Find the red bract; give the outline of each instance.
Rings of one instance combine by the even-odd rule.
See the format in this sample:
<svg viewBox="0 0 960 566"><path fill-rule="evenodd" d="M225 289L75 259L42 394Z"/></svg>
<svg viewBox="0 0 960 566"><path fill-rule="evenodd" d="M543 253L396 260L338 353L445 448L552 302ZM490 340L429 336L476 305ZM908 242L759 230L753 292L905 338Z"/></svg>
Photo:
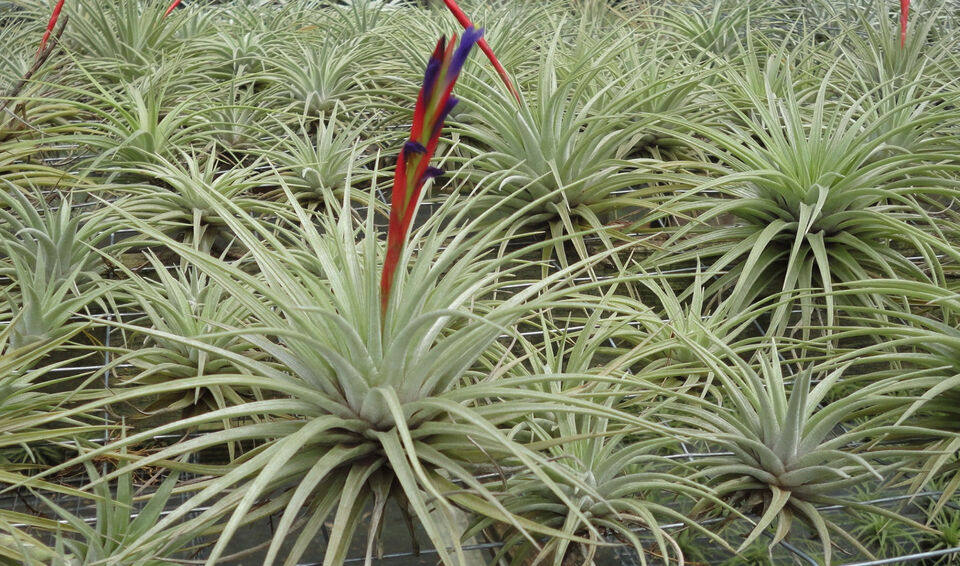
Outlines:
<svg viewBox="0 0 960 566"><path fill-rule="evenodd" d="M164 18L166 17L180 4L181 0L173 0L173 1L169 6L165 12L163 16Z"/></svg>
<svg viewBox="0 0 960 566"><path fill-rule="evenodd" d="M387 242L387 251L381 279L381 312L385 313L399 260L420 194L426 181L441 174L441 170L429 166L430 160L434 154L445 118L458 101L451 93L464 63L472 47L482 36L482 31L468 26L458 47L454 49L456 34L447 45L445 37L439 40L426 68L423 85L418 96L409 140L405 143L399 155L394 178Z"/></svg>
<svg viewBox="0 0 960 566"><path fill-rule="evenodd" d="M64 2L64 0L59 0L55 6L50 18L45 32L42 38L41 43L37 52L37 58L43 52L47 42L59 18Z"/></svg>
<svg viewBox="0 0 960 566"><path fill-rule="evenodd" d="M520 99L519 94L515 88L505 70L484 38L480 38L478 42L478 46L491 62L503 82L514 97L519 103ZM455 0L444 0L445 4L461 25L465 28L471 28L473 25L470 19L457 4Z"/></svg>
<svg viewBox="0 0 960 566"><path fill-rule="evenodd" d="M910 0L900 0L900 20L901 42L901 48L905 48L907 33L907 24L910 4Z"/></svg>

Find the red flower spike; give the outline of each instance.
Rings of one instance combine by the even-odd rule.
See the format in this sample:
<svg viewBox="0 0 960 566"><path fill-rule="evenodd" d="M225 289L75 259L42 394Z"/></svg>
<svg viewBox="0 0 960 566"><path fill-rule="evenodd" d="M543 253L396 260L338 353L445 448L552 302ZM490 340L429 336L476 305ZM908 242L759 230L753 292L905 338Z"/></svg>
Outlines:
<svg viewBox="0 0 960 566"><path fill-rule="evenodd" d="M900 28L901 50L905 47L907 35L907 25L909 12L910 0L900 0Z"/></svg>
<svg viewBox="0 0 960 566"><path fill-rule="evenodd" d="M163 13L163 18L167 17L176 7L180 4L181 0L173 0L173 1L166 10L164 14Z"/></svg>
<svg viewBox="0 0 960 566"><path fill-rule="evenodd" d="M64 0L59 0L55 6L50 18L45 32L43 36L37 53L37 58L42 53L57 22L64 4Z"/></svg>
<svg viewBox="0 0 960 566"><path fill-rule="evenodd" d="M482 31L468 26L458 47L455 34L449 43L443 37L439 40L426 68L423 85L418 95L410 137L401 150L397 163L393 185L387 240L387 251L381 278L381 313L385 313L401 253L412 221L416 203L426 181L439 175L441 171L429 165L438 144L443 122L457 101L451 94L462 67L472 47L482 36Z"/></svg>
<svg viewBox="0 0 960 566"><path fill-rule="evenodd" d="M488 44L485 39L481 38L477 44L481 50L488 58L511 94L520 102L520 96L518 92L515 88L506 71L497 58ZM445 4L457 20L466 29L474 26L470 19L457 4L455 0L444 0Z"/></svg>

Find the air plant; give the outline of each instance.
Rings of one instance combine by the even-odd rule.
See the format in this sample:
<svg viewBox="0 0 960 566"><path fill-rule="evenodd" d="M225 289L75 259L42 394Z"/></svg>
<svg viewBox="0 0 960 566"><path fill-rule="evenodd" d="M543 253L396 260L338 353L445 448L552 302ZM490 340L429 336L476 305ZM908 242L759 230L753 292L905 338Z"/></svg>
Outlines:
<svg viewBox="0 0 960 566"><path fill-rule="evenodd" d="M293 47L275 54L263 76L266 82L270 83L278 100L289 104L292 111L304 117L314 117L322 113L330 113L337 104L345 104L350 94L360 89L361 69L368 73L372 66L364 63L374 57L374 53L358 40L336 42L327 38L320 45L298 40Z"/></svg>
<svg viewBox="0 0 960 566"><path fill-rule="evenodd" d="M183 153L187 153L192 149L211 148L213 144L208 134L216 125L211 125L208 113L196 102L205 91L196 92L168 107L175 85L165 80L160 84L141 85L127 84L117 91L110 91L97 82L94 91L83 89L65 89L69 95L90 102L72 101L76 107L90 114L88 120L51 130L64 132L64 139L95 151L94 156L85 158L83 162L89 172L109 168L115 173L117 167L128 167L127 172L136 176L136 168L143 165L156 165L175 160Z"/></svg>
<svg viewBox="0 0 960 566"><path fill-rule="evenodd" d="M841 65L850 68L843 73L862 80L864 92L887 83L894 89L909 87L921 91L952 84L956 74L956 61L950 49L952 39L949 30L939 37L937 32L944 29L946 21L935 16L949 10L946 6L932 9L928 17L912 22L910 34L892 33L887 18L889 3L885 0L875 0L868 4L873 10L851 15L855 23L846 29L839 47L847 53L848 62L841 60ZM903 32L906 23L902 10L900 24ZM902 9L908 6L909 2L900 4ZM872 15L880 15L879 21Z"/></svg>
<svg viewBox="0 0 960 566"><path fill-rule="evenodd" d="M279 138L276 146L262 153L285 183L296 195L306 201L318 202L331 197L340 201L348 179L356 185L372 179L373 171L366 168L376 159L376 154L366 150L377 141L367 137L370 123L366 122L338 120L338 111L335 107L329 114L321 113L318 119L313 118L310 123L305 121L296 130L283 126L283 136ZM317 130L313 135L308 133L312 126ZM282 199L282 191L277 191Z"/></svg>
<svg viewBox="0 0 960 566"><path fill-rule="evenodd" d="M155 255L149 254L147 260L158 280L150 281L121 265L116 266L128 277L124 289L145 314L145 321L132 321L175 336L203 342L236 354L247 354L252 348L239 336L219 333L223 327L246 319L248 314L240 303L202 273L188 266L170 271ZM142 345L114 359L113 365L131 364L139 371L123 378L124 385L129 386L169 383L174 380L227 373L243 373L244 369L229 360L185 344L180 339L170 340L148 333ZM224 384L209 387L163 394L141 410L149 416L161 412L182 412L187 418L201 412L241 404L254 396L252 391Z"/></svg>
<svg viewBox="0 0 960 566"><path fill-rule="evenodd" d="M730 55L738 48L739 35L749 28L751 18L758 15L757 4L719 0L710 2L695 2L673 5L666 3L660 5L657 13L653 16L658 23L662 25L666 35L674 38L679 48L705 53L720 59ZM772 9L766 6L765 10Z"/></svg>
<svg viewBox="0 0 960 566"><path fill-rule="evenodd" d="M480 211L489 209L492 201L503 202L502 212L526 208L532 211L515 227L518 232L543 229L558 243L552 248L542 250L546 256L554 252L562 264L567 256L565 246L573 246L580 258L589 255L584 237L565 239L563 234L586 233L585 228L592 229L602 245L612 246L609 224L623 226L667 216L667 208L658 195L666 189L656 184L669 182L674 171L685 166L684 162L665 162L655 159L631 158L631 153L657 118L641 115L633 122L627 121L637 97L632 91L650 86L637 84L634 88L619 88L623 96L602 98L617 85L603 82L602 68L592 64L561 75L556 56L559 34L541 64L538 88L525 96L519 106L487 85L482 91L469 93L469 108L466 115L459 116L460 151L472 158L462 171L476 179L495 178L499 185L494 193L469 205Z"/></svg>
<svg viewBox="0 0 960 566"><path fill-rule="evenodd" d="M44 34L41 40L37 53L37 58L43 52L49 39L59 20L60 15L66 0L58 0L54 7L50 17ZM179 4L181 0L174 0L163 14L164 19Z"/></svg>
<svg viewBox="0 0 960 566"><path fill-rule="evenodd" d="M118 392L111 402L121 402L161 391L190 390L224 382L262 388L265 399L213 411L150 430L151 435L247 415L255 420L169 447L132 466L179 457L206 446L258 438L261 446L200 485L196 494L144 533L118 559L131 556L165 532L173 540L220 516L226 521L207 562L216 563L241 524L277 512L282 514L265 563L277 561L284 540L294 540L284 563L295 564L330 516L334 517L324 563L340 564L367 504L373 502L367 559L376 553L386 504L392 498L419 520L447 565L465 562L453 516L458 506L536 532L556 534L550 529L511 515L498 503L494 492L474 478L475 470L495 458L513 458L549 485L556 485L541 468L550 464L497 429L505 410L513 416L524 414L530 400L515 383L472 383L472 368L502 331L540 302L558 300L561 286L584 268L578 265L554 274L503 302L488 299L505 282L502 276L526 266L516 255L496 255L503 231L464 225L465 213L450 214L457 201L451 198L430 224L415 232L416 257L404 245L410 219L450 95L453 77L479 33L471 30L461 51L441 43L429 71L412 137L405 147L395 201L405 209L394 217L395 254L385 279L378 266L383 250L373 227L374 207L369 205L365 223L356 224L346 202L318 220L288 196L299 221L278 234L222 196L209 195L259 268L255 275L247 267L229 264L170 239L129 215L126 219L191 262L250 311L251 324L230 324L220 332L241 337L269 359L240 355L213 344L152 329L136 329L149 336L177 342L230 360L247 370L244 374L215 374ZM555 401L540 395L541 402L557 411L572 401ZM116 444L89 452L90 456L119 449ZM141 441L141 433L122 440L122 446ZM484 402L493 396L505 400L492 406ZM195 508L208 502L212 505L198 515ZM250 488L224 491L239 482ZM466 487L451 491L453 478ZM558 487L558 499L568 499Z"/></svg>
<svg viewBox="0 0 960 566"><path fill-rule="evenodd" d="M81 314L85 314L88 307L110 291L111 285L104 283L77 291L77 277L80 271L76 268L55 281L45 277L46 268L52 261L42 249L35 260L7 246L0 246L0 250L4 251L10 258L11 267L4 269L14 281L14 285L3 292L14 316L10 323L12 332L9 341L10 348L17 349L34 343L58 339L64 336L72 336L88 324L84 321L74 319Z"/></svg>
<svg viewBox="0 0 960 566"><path fill-rule="evenodd" d="M920 551L920 540L917 536L917 532L896 518L876 514L864 511L853 512L853 522L849 530L854 537L878 556L893 556ZM870 489L862 491L861 498L874 498L876 494L875 490Z"/></svg>
<svg viewBox="0 0 960 566"><path fill-rule="evenodd" d="M503 504L511 512L568 534L570 538L554 537L536 546L521 531L491 528L505 543L498 555L509 556L512 563L592 564L599 547L619 543L630 545L644 565L648 551L638 531L653 538L651 553L666 562L683 561L681 549L663 523L681 523L732 551L726 543L683 513L681 500L712 499L711 490L676 474L676 462L662 455L671 451L679 452L684 431L673 427L664 434L648 434L610 417L574 413L533 413L513 427L512 436L530 441L556 464L551 473L575 507L573 508L531 473L512 474L500 480L507 484ZM534 327L518 336L513 348L523 356L506 356L498 362L498 370L518 375L559 375L565 379L543 384L537 389L558 397L573 397L586 394L586 388L605 398L604 405L613 408L629 395L633 412L653 414L664 406L662 397L649 405L637 399L648 394L632 386L622 387L617 377L630 363L626 356L602 363L614 353L621 337L635 332L631 327L637 316L635 305L609 288L586 316L569 318L563 326L543 315ZM474 529L490 527L494 521L485 518ZM589 494L579 485L588 484L597 493Z"/></svg>
<svg viewBox="0 0 960 566"><path fill-rule="evenodd" d="M36 494L43 504L55 513L57 518L62 524L56 533L54 547L57 557L46 563L52 566L73 566L79 564L89 565L105 563L116 564L136 564L146 566L173 566L179 562L172 558L190 544L193 534L189 534L171 543L159 543L153 548L143 548L139 553L123 562L114 562L114 558L128 547L130 542L155 524L161 518L166 506L170 502L179 477L179 473L173 472L154 490L147 495L137 496L134 487L133 472L128 472L117 477L115 490L106 482L97 483L100 477L95 465L88 461L83 464L89 480L94 483L95 509L94 522L88 523L82 514L72 512L41 493ZM147 503L138 506L138 498L149 497Z"/></svg>
<svg viewBox="0 0 960 566"><path fill-rule="evenodd" d="M690 478L707 484L728 503L758 517L750 534L743 541L739 550L745 549L769 527L776 525L771 546L787 537L796 518L810 526L822 541L825 563L831 563L832 547L831 536L839 536L868 556L873 556L863 544L819 509L818 505L840 505L850 509L893 518L922 531L931 530L882 506L858 502L844 493L849 488L873 481L879 483L916 457L896 446L879 445L878 441L888 435L937 433L929 429L897 423L906 403L895 395L910 388L906 382L882 382L865 386L835 400L831 397L849 364L820 373L811 364L790 376L790 366L780 359L782 352L772 344L768 354L758 351L759 372L730 351L729 362L722 362L702 349L703 361L711 367L721 387L717 403L704 401L702 406L677 407L679 420L692 428L701 428L704 451L713 453L692 463L700 470ZM703 501L694 512L712 507L714 503Z"/></svg>
<svg viewBox="0 0 960 566"><path fill-rule="evenodd" d="M948 502L947 507L939 504L928 507L924 510L929 522L937 529L937 533L921 542L924 551L933 551L955 549L960 545L960 509L955 500ZM955 565L960 563L957 553L950 553L932 563L937 566Z"/></svg>
<svg viewBox="0 0 960 566"><path fill-rule="evenodd" d="M245 192L258 185L256 165L232 168L220 173L217 161L185 153L177 164L155 156L155 163L130 170L151 180L150 184L127 184L116 187L117 192L127 197L118 202L118 206L167 233L184 238L200 249L210 251L217 242L228 244L231 238L218 208L213 203L212 195L230 199L247 211L277 211L270 203L250 197Z"/></svg>
<svg viewBox="0 0 960 566"><path fill-rule="evenodd" d="M134 79L143 74L156 64L162 54L170 50L175 44L175 36L179 20L165 21L162 15L162 6L148 0L141 0L107 4L96 3L91 0L71 0L68 11L71 17L63 42L90 56L85 63L88 68L101 70L112 76L120 76L126 79Z"/></svg>
<svg viewBox="0 0 960 566"><path fill-rule="evenodd" d="M226 99L224 105L223 98L211 100L208 112L210 134L217 142L217 148L220 152L221 162L234 163L242 163L249 154L257 153L258 141L275 133L273 129L267 126L268 118L272 113L270 109L261 105L263 98L256 89L254 81L241 80L232 82L229 91L217 93Z"/></svg>
<svg viewBox="0 0 960 566"><path fill-rule="evenodd" d="M210 543L210 555L176 557L221 563L248 541L244 526L271 519L277 530L257 562L295 564L316 551L338 566L364 534L368 562L381 553L381 534L393 504L450 565L466 561L467 519L502 540L506 560L582 563L607 544L624 544L651 562L717 562L718 537L747 546L728 564L771 563L766 536L835 554L857 544L889 561L905 547L889 535L938 536L930 545L957 546L954 510L960 470L960 308L956 304L960 121L957 98L959 12L901 0L899 22L891 0L739 2L729 0L474 2L483 38L454 0L246 0L173 11L178 1L0 0L0 143L0 240L0 353L0 496L27 484L68 510L43 481L89 466L92 485L76 496L103 510L96 525L63 513L59 549L51 548L56 522L0 508L0 563L151 562L194 535ZM197 475L142 518L132 518L123 481L156 466ZM424 61L418 42L456 24L449 10L490 58L457 63L458 47L443 43L430 60L409 138L405 130ZM926 528L865 503L852 487L907 493L943 489L926 511ZM130 409L169 414L63 462L75 437L103 436L101 415ZM55 391L80 383L70 362L50 365L48 354L106 354L110 390ZM33 187L110 213L77 216L31 197ZM103 262L108 232L121 226L122 248L150 247L146 254ZM104 335L93 309L120 300L105 348L86 345ZM696 535L705 557L689 554L676 528ZM29 75L37 39L53 58ZM369 144L399 139L385 161ZM397 158L392 195L379 174ZM384 221L383 193L394 202L389 228ZM432 217L420 202L440 190ZM432 165L452 172L442 186ZM444 87L455 78L459 106Z"/></svg>
<svg viewBox="0 0 960 566"><path fill-rule="evenodd" d="M16 349L34 342L75 334L78 329L86 326L86 322L69 320L109 292L111 286L100 279L99 273L103 265L100 256L91 248L108 237L110 229L99 222L103 217L100 211L86 218L73 207L71 198L61 199L58 207L52 207L39 197L40 206L35 205L23 195L17 187L7 182L8 192L0 195L0 202L10 208L0 211L0 253L6 260L0 267L0 273L12 279L13 285L4 292L14 316L10 346Z"/></svg>
<svg viewBox="0 0 960 566"><path fill-rule="evenodd" d="M783 100L774 92L752 93L739 76L729 75L737 89L751 104L748 110L723 97L738 117L738 125L711 127L681 120L696 136L673 133L722 163L725 172L705 181L687 196L702 203L703 215L674 232L662 253L655 254L650 263L662 268L664 259L671 262L715 258L709 272L729 270L710 285L711 294L727 288L740 309L765 292L797 293L800 306L800 328L809 328L815 314L822 316L825 325L831 324L840 301L872 302L869 296L837 296L829 293L836 284L884 276L917 281L941 281L944 275L940 257L955 259L960 255L947 240L932 203L957 191L956 164L935 150L943 144L928 141L912 150L885 154L893 137L909 128L928 128L943 119L944 115L907 112L911 120L892 129L884 117L916 102L908 100L893 108L879 110L872 96L847 92L844 103L834 102L829 81L824 80L816 92L804 97L791 90ZM770 332L783 333L787 327L792 301L785 301L773 316ZM799 290L812 288L827 291L822 304L815 304ZM716 227L718 217L729 214L736 218L731 225ZM702 191L720 191L720 197L701 195ZM935 133L930 137L947 138L949 130Z"/></svg>
<svg viewBox="0 0 960 566"><path fill-rule="evenodd" d="M4 98L15 95L16 85L31 69L30 49L31 45L27 41L31 34L26 30L13 26L0 27L0 39L9 49L0 56L0 92ZM0 109L4 108L9 105L9 101L3 101Z"/></svg>
<svg viewBox="0 0 960 566"><path fill-rule="evenodd" d="M200 376L118 392L109 402L118 403L159 393L229 384L261 389L263 400L212 411L131 436L122 442L131 445L150 437L244 416L254 418L213 435L202 435L162 450L131 466L169 460L224 443L257 439L259 447L197 486L197 492L140 538L146 545L163 531L176 538L219 516L223 530L207 561L216 564L241 524L278 512L282 515L265 563L277 561L283 541L294 541L284 563L295 564L331 515L333 523L324 563L340 564L369 502L374 504L367 549L368 559L377 553L386 502L395 500L421 523L446 564L463 564L462 550L458 529L453 516L458 508L496 519L522 531L569 538L566 534L512 514L498 503L497 486L480 483L474 475L494 461L509 461L538 477L577 518L583 515L547 471L553 466L545 457L510 439L499 426L530 413L532 401L544 412L586 411L644 427L643 421L584 399L564 399L530 390L523 384L554 379L549 375L487 380L473 370L503 330L525 315L570 293L569 281L589 266L579 263L535 282L503 302L490 298L507 283L504 276L528 266L519 253L497 255L509 217L501 226L479 230L450 199L429 223L413 233L416 256L404 249L410 270L397 270L384 313L379 298L381 245L375 235L372 204L362 225L355 224L347 204L318 219L287 196L301 221L279 233L220 199L228 223L259 269L224 262L168 238L129 216L127 221L187 259L249 310L252 323L226 326L220 333L239 336L263 355L244 356L203 341L152 329L118 326L202 350L235 363L246 372ZM593 488L567 477L565 483L591 495ZM91 452L90 456L119 449L117 443ZM211 505L197 515L196 506ZM231 491L239 483L248 487Z"/></svg>
<svg viewBox="0 0 960 566"><path fill-rule="evenodd" d="M257 81L264 83L269 79L263 73L267 68L276 51L281 43L275 35L258 29L234 28L218 28L215 33L207 37L199 39L197 44L210 55L213 77L223 80L233 80L241 78L249 78L255 87Z"/></svg>
<svg viewBox="0 0 960 566"><path fill-rule="evenodd" d="M85 213L85 203L75 203L72 196L47 197L35 189L32 194L5 180L6 191L0 193L0 245L8 257L16 256L39 269L38 275L53 285L70 279L83 288L98 279L104 268L102 258L91 249L108 239L113 230L102 223L103 212ZM0 268L0 275L11 275L8 270Z"/></svg>

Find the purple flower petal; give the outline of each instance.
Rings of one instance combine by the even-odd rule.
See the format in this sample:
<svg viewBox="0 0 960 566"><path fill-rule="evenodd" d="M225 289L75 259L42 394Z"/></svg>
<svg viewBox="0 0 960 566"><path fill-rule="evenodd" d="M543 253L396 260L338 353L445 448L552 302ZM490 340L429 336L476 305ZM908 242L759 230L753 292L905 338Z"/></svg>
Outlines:
<svg viewBox="0 0 960 566"><path fill-rule="evenodd" d="M420 181L421 183L425 183L428 179L434 179L440 176L444 173L443 169L438 168L430 166L425 171Z"/></svg>
<svg viewBox="0 0 960 566"><path fill-rule="evenodd" d="M431 137L435 137L443 127L445 120L454 107L458 104L459 100L458 98L451 96L447 100L446 104L437 117Z"/></svg>
<svg viewBox="0 0 960 566"><path fill-rule="evenodd" d="M439 71L442 65L442 61L435 57L431 56L426 68L423 84L423 90L425 98L429 98L434 88Z"/></svg>
<svg viewBox="0 0 960 566"><path fill-rule="evenodd" d="M426 152L426 148L420 143L414 140L408 140L404 145L403 150L404 154L422 154Z"/></svg>
<svg viewBox="0 0 960 566"><path fill-rule="evenodd" d="M478 29L472 26L465 30L458 46L451 59L445 79L448 85L454 81L460 72L472 47L480 40L483 34L483 28Z"/></svg>

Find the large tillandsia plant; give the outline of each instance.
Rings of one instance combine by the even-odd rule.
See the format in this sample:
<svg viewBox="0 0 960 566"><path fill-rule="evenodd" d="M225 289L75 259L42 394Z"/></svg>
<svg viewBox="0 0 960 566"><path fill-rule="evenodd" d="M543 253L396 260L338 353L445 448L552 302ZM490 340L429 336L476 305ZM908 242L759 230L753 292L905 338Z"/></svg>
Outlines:
<svg viewBox="0 0 960 566"><path fill-rule="evenodd" d="M732 288L733 300L744 306L765 289L788 293L817 287L826 291L823 314L826 325L833 318L837 301L872 302L871 296L836 296L829 293L836 283L886 276L921 281L943 281L940 257L958 258L957 252L943 234L945 222L931 204L938 198L953 198L957 190L955 154L935 151L939 144L926 143L910 151L887 152L890 140L904 130L956 119L953 113L909 114L910 121L892 129L882 117L896 108L877 113L873 97L848 91L844 101L834 101L826 80L816 94L803 99L790 90L784 100L771 91L763 95L751 92L737 73L728 73L730 81L751 103L749 111L728 103L741 125L723 129L686 123L699 136L687 136L687 142L718 159L728 171L702 184L691 197L701 199L704 212L696 221L678 229L665 248L670 251L653 256L651 263L715 257L710 273L728 270L711 284L712 289ZM793 302L784 302L771 321L772 332L784 332ZM808 325L820 306L800 297L801 322ZM733 226L717 229L712 223L727 213L737 218ZM702 194L708 189L721 192L719 199ZM947 129L931 135L948 136Z"/></svg>
<svg viewBox="0 0 960 566"><path fill-rule="evenodd" d="M365 221L357 224L346 201L319 219L287 196L300 221L285 228L264 225L221 197L211 197L257 269L224 262L170 239L131 217L138 228L180 254L245 307L252 323L225 325L219 334L240 336L264 357L238 355L209 341L180 337L155 329L137 329L150 336L175 341L233 362L245 372L209 375L117 393L113 403L172 390L192 390L223 384L261 389L265 399L214 411L153 429L87 454L93 456L164 433L229 419L254 418L223 431L178 443L130 466L167 461L205 448L243 440L256 440L258 447L194 486L198 492L147 531L120 557L133 556L140 544L153 544L158 536L179 537L214 519L223 519L222 532L206 560L216 564L242 524L276 513L282 513L265 561L293 563L303 555L325 523L332 517L324 565L340 564L369 504L373 505L367 551L368 561L377 554L387 501L397 500L403 512L418 519L445 564L465 562L454 515L458 507L511 524L520 531L571 538L563 533L512 514L497 501L497 485L482 484L474 475L497 461L507 461L538 478L581 519L583 514L548 472L549 459L511 439L499 425L520 419L534 405L545 412L584 411L643 425L641 420L583 399L560 399L522 386L552 379L549 375L484 381L473 369L499 335L527 313L559 300L567 283L590 265L582 263L533 282L514 295L504 292L512 274L530 266L519 259L525 252L498 253L506 230L517 218L480 230L487 218L469 222L456 199L447 200L425 226L406 237L432 144L450 97L437 98L425 87L427 103L400 160L398 191L414 188L414 193L395 194L394 221L405 222L391 232L401 237L398 248L389 238L384 261L374 224L373 191ZM447 95L454 53L441 48L426 81ZM566 484L592 496L594 488L570 478ZM382 279L380 265L392 270ZM494 301L497 290L508 297ZM197 506L210 505L197 515Z"/></svg>
<svg viewBox="0 0 960 566"><path fill-rule="evenodd" d="M658 160L629 158L651 119L642 118L632 123L627 121L632 108L642 96L636 96L621 85L601 83L601 68L586 65L561 77L556 61L559 37L546 55L541 68L538 89L515 104L503 93L491 87L467 94L471 103L468 113L459 116L462 151L474 158L463 170L479 179L493 174L499 183L497 191L471 205L478 211L487 210L494 200L503 204L498 208L505 213L522 208L530 210L516 230L547 227L552 237L579 232L586 226L598 232L605 244L612 244L604 232L605 225L613 220L636 222L640 219L651 221L662 214L655 199L650 198L664 189L648 184L666 179L665 171L683 167L682 163L666 164ZM587 255L587 245L581 236L571 241L581 258ZM603 96L616 86L623 97ZM555 253L562 262L567 254L559 244Z"/></svg>
<svg viewBox="0 0 960 566"><path fill-rule="evenodd" d="M923 456L878 442L889 435L943 434L928 428L905 425L896 422L907 404L895 394L910 388L906 382L884 382L865 386L837 399L834 395L848 365L820 373L811 365L790 376L790 365L778 358L785 353L772 346L768 355L758 350L759 372L739 357L730 355L731 363L725 363L703 350L703 361L710 365L722 387L715 402L695 402L676 409L685 413L677 416L689 427L703 430L702 446L715 454L694 461L700 472L691 477L714 488L718 496L759 518L739 549L745 549L770 526L777 525L770 545L783 540L790 532L795 518L810 526L823 543L824 561L830 563L832 552L831 536L839 536L868 556L873 556L856 538L819 509L817 505L835 505L901 520L916 529L929 529L884 507L858 502L844 493L851 487L889 479L894 471ZM698 510L713 506L712 502L703 501Z"/></svg>
<svg viewBox="0 0 960 566"><path fill-rule="evenodd" d="M495 253L506 225L482 231L452 213L453 201L441 208L438 219L414 233L410 245L418 247L416 258L404 251L406 269L397 272L384 314L380 313L379 256L372 214L358 227L347 212L332 211L340 220L323 220L323 235L313 225L314 217L291 201L303 221L278 239L270 228L242 215L229 222L232 230L247 248L262 275L253 275L167 238L138 222L140 228L195 264L249 310L253 325L223 327L222 335L239 335L272 362L238 354L212 344L151 329L128 329L202 350L245 369L242 373L216 374L137 388L114 396L113 403L174 390L194 390L220 384L261 389L265 399L210 412L131 436L122 442L132 444L156 435L247 416L257 421L179 443L132 465L146 465L232 442L257 439L259 447L219 470L221 475L196 485L198 492L141 537L144 544L165 532L175 538L218 516L227 520L208 560L215 564L241 524L278 512L282 514L266 563L279 559L283 540L294 541L283 562L291 565L305 552L327 519L334 517L324 564L340 564L368 503L374 506L367 556L376 555L385 504L394 499L419 520L446 564L464 563L459 543L449 552L445 545L461 539L453 513L458 506L512 525L520 531L570 538L566 534L514 515L500 505L493 486L481 484L473 475L490 467L492 461L507 461L538 478L577 516L582 514L548 472L550 460L511 439L498 425L518 419L534 405L545 412L589 411L639 425L637 419L582 399L558 399L523 386L552 378L547 376L484 380L470 370L504 329L545 301L549 303L564 295L558 287L586 266L580 264L536 282L503 302L490 300L491 293L507 284L505 276L527 265ZM593 488L568 477L566 483L592 495ZM90 456L118 449L116 445L91 452ZM195 507L211 506L192 519Z"/></svg>

